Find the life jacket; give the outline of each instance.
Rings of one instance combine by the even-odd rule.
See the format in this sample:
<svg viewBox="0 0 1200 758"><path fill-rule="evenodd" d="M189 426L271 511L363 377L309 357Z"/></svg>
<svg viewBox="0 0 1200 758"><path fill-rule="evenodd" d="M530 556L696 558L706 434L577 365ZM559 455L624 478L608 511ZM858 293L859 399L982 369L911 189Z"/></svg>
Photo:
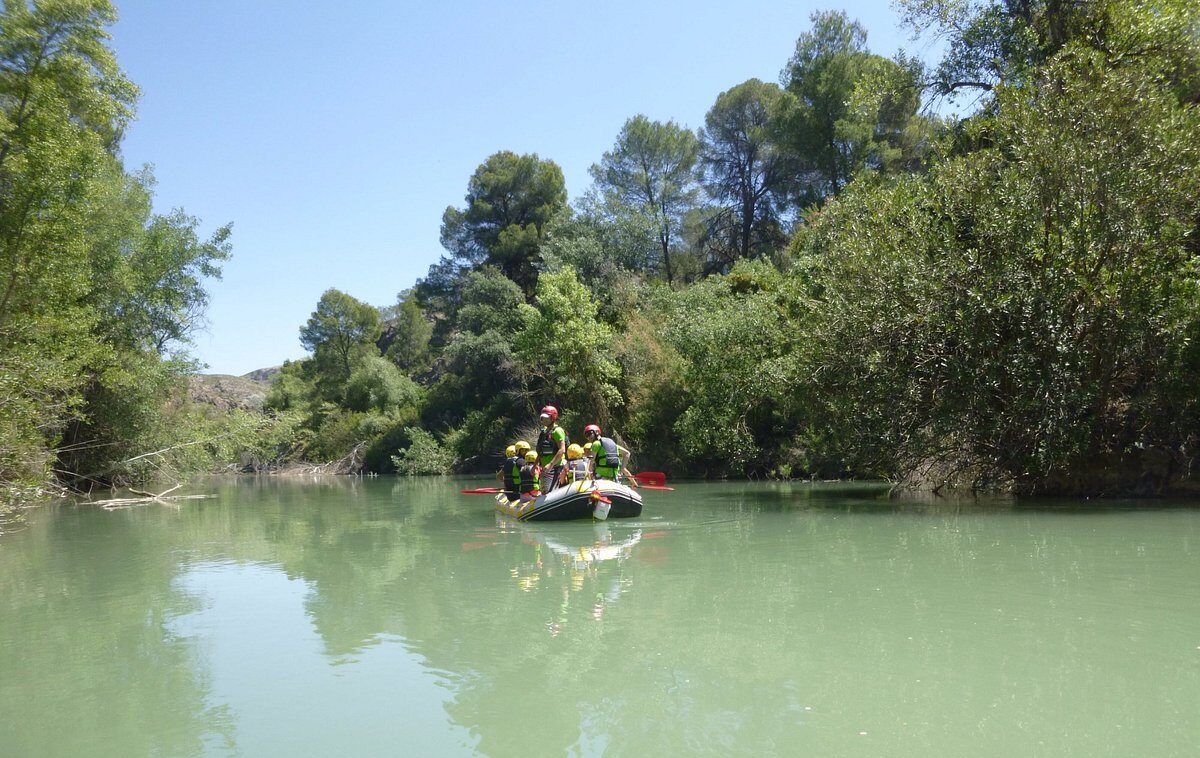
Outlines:
<svg viewBox="0 0 1200 758"><path fill-rule="evenodd" d="M553 435L556 432L562 432L564 451L566 446L570 444L568 436L565 431L556 424L548 429L544 428L540 431L535 450L539 453L539 460L542 465L548 464L558 450L558 443L554 440Z"/></svg>
<svg viewBox="0 0 1200 758"><path fill-rule="evenodd" d="M519 482L519 492L522 494L527 494L532 492L538 488L538 468L536 464L530 463L526 463L520 467Z"/></svg>
<svg viewBox="0 0 1200 758"><path fill-rule="evenodd" d="M601 447L596 453L594 472L597 477L616 479L622 468L618 446L611 438L601 436L598 440Z"/></svg>
<svg viewBox="0 0 1200 758"><path fill-rule="evenodd" d="M588 465L586 459L581 457L577 459L568 461L567 465L567 469L570 473L571 481L576 482L584 480L586 477Z"/></svg>
<svg viewBox="0 0 1200 758"><path fill-rule="evenodd" d="M516 494L518 491L516 482L519 478L522 462L517 456L511 456L506 459L502 470L504 489L507 494Z"/></svg>

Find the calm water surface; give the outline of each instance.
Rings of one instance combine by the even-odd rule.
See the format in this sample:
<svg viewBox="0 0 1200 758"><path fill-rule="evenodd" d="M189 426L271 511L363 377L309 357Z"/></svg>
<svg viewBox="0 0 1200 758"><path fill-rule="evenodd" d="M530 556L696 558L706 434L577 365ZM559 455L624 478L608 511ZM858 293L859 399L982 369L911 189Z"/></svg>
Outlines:
<svg viewBox="0 0 1200 758"><path fill-rule="evenodd" d="M640 520L537 525L496 521L488 496L459 496L460 480L331 480L317 482L245 479L202 483L193 491L217 493L213 499L112 511L69 505L38 510L0 537L0 756L552 756L556 755L1105 756L1200 756L1200 508L1161 502L1087 508L897 503L862 485L681 485L675 493L650 492Z"/></svg>

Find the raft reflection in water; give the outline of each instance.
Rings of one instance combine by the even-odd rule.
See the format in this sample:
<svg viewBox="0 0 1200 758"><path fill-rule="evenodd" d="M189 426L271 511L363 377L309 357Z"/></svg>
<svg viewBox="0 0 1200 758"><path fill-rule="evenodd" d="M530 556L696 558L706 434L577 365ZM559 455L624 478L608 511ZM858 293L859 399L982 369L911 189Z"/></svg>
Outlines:
<svg viewBox="0 0 1200 758"><path fill-rule="evenodd" d="M616 601L629 587L632 579L621 569L644 536L640 528L616 537L606 524L598 523L585 532L522 525L507 517L497 516L497 526L500 532L520 533L522 542L533 547L532 561L524 561L513 566L511 574L523 592L555 591L553 585L561 582L562 601L545 623L550 636L555 637L568 625L569 609L580 602L571 596L582 596L585 606L590 601L590 615L595 622L601 620L608 606ZM607 564L607 570L600 570L601 564Z"/></svg>

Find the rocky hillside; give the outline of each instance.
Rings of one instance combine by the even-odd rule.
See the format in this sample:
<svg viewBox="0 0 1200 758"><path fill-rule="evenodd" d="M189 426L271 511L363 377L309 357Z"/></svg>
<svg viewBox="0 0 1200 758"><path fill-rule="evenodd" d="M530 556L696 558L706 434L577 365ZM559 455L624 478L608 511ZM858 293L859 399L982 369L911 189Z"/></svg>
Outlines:
<svg viewBox="0 0 1200 758"><path fill-rule="evenodd" d="M274 377L279 374L281 370L281 366L273 366L275 367L264 368L255 370L243 375L240 378L248 379L260 382L264 382L268 384L273 381Z"/></svg>
<svg viewBox="0 0 1200 758"><path fill-rule="evenodd" d="M239 376L212 374L196 374L189 377L189 398L194 403L211 405L219 410L238 409L260 411L271 383L269 378L278 372L278 368L256 370L246 375Z"/></svg>

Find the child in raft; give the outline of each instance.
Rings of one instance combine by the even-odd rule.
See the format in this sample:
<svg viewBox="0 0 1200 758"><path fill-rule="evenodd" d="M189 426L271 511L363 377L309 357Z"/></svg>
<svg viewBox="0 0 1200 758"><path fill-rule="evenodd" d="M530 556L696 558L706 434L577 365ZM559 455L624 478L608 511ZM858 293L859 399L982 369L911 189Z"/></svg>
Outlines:
<svg viewBox="0 0 1200 758"><path fill-rule="evenodd" d="M504 453L505 457L501 467L495 477L502 482L505 496L511 502L519 499L518 484L520 468L523 463L523 457L518 455L515 444L507 447Z"/></svg>
<svg viewBox="0 0 1200 758"><path fill-rule="evenodd" d="M540 468L538 464L538 455L535 451L531 450L525 453L525 464L520 468L519 489L521 500L524 501L538 497L541 493L539 488Z"/></svg>
<svg viewBox="0 0 1200 758"><path fill-rule="evenodd" d="M563 467L559 476L558 486L565 486L566 484L583 481L587 478L588 470L588 463L584 455L584 448L577 444L570 444L566 450L567 464Z"/></svg>

